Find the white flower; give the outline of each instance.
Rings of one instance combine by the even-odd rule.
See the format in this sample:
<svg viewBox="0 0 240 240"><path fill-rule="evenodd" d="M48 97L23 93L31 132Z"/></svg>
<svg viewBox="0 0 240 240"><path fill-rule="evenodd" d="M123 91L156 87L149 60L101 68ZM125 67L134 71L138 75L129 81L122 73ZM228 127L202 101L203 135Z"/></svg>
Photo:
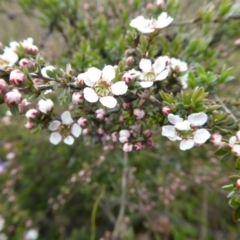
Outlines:
<svg viewBox="0 0 240 240"><path fill-rule="evenodd" d="M96 102L99 100L102 104L103 105L109 108L113 108L117 105L117 100L112 96L115 95L122 95L126 93L128 88L128 87L124 81L119 81L115 83L111 82L115 77L115 70L113 66L109 65L108 65L104 67L102 71L94 67L89 68L85 74L87 74L83 78L83 79L85 83L88 87L85 88L83 92L84 94L84 98L89 102L94 103L92 102Z"/></svg>
<svg viewBox="0 0 240 240"><path fill-rule="evenodd" d="M186 62L179 60L181 59L171 58L170 61L170 66L174 72L175 74L180 75L182 73L186 73L188 69L188 66Z"/></svg>
<svg viewBox="0 0 240 240"><path fill-rule="evenodd" d="M127 142L130 136L130 131L128 130L121 130L119 133L119 141L122 143Z"/></svg>
<svg viewBox="0 0 240 240"><path fill-rule="evenodd" d="M31 229L27 231L25 235L25 238L23 239L28 240L36 240L37 239L39 235L37 231L35 229Z"/></svg>
<svg viewBox="0 0 240 240"><path fill-rule="evenodd" d="M11 67L12 66L17 62L19 58L17 54L10 48L9 47L5 47L4 50L3 54L0 55L0 66L6 66L6 65Z"/></svg>
<svg viewBox="0 0 240 240"><path fill-rule="evenodd" d="M66 111L62 113L61 117L61 121L55 120L51 122L48 128L51 131L53 131L50 136L50 142L55 145L59 144L62 141L62 139L65 144L71 145L74 143L74 139L73 136L77 138L78 137L81 135L82 129L77 123L74 123L74 122L69 111Z"/></svg>
<svg viewBox="0 0 240 240"><path fill-rule="evenodd" d="M168 26L174 20L165 12L164 12L158 17L157 21L156 19L146 19L142 16L139 16L132 20L131 19L130 26L134 28L143 33L150 33L155 31L156 30L164 28Z"/></svg>
<svg viewBox="0 0 240 240"><path fill-rule="evenodd" d="M169 114L168 117L169 122L173 124L173 126L171 125L163 126L162 129L162 135L167 137L172 141L180 140L180 149L182 150L186 150L190 149L196 144L202 144L206 142L210 137L211 136L209 132L205 129L199 127L203 125L207 122L208 118L208 117L205 113L201 112L199 113L194 113L188 116L188 119L186 120L183 119L177 115Z"/></svg>
<svg viewBox="0 0 240 240"><path fill-rule="evenodd" d="M165 56L164 56L157 58L153 65L150 59L144 59L146 58L141 59L140 64L139 62L139 67L142 71L142 73L139 78L141 80L140 84L143 88L147 88L152 86L155 80L156 81L161 81L167 78L169 72L169 68L167 66L169 58Z"/></svg>
<svg viewBox="0 0 240 240"><path fill-rule="evenodd" d="M5 221L5 220L0 214L0 231L2 231L4 227Z"/></svg>
<svg viewBox="0 0 240 240"><path fill-rule="evenodd" d="M238 157L240 157L240 132L239 130L236 134L236 136L232 136L229 140L229 147L233 148L232 149L233 154Z"/></svg>
<svg viewBox="0 0 240 240"><path fill-rule="evenodd" d="M45 99L47 100L42 99L40 101L39 99L38 106L39 111L41 111L41 112L46 114L52 110L54 105L54 104L51 99Z"/></svg>

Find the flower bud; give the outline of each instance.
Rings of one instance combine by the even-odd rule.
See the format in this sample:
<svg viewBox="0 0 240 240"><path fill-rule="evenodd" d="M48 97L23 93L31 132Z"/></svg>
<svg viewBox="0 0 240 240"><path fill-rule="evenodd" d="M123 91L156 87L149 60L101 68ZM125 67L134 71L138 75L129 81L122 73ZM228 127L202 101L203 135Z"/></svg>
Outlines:
<svg viewBox="0 0 240 240"><path fill-rule="evenodd" d="M165 1L163 0L156 0L156 5L159 7L163 7L165 5Z"/></svg>
<svg viewBox="0 0 240 240"><path fill-rule="evenodd" d="M131 105L132 104L124 102L122 105L123 109L126 110L130 109Z"/></svg>
<svg viewBox="0 0 240 240"><path fill-rule="evenodd" d="M33 122L29 121L24 125L26 129L31 129L35 128L36 124Z"/></svg>
<svg viewBox="0 0 240 240"><path fill-rule="evenodd" d="M84 86L85 84L85 80L87 76L86 73L81 73L77 76L76 83L80 86Z"/></svg>
<svg viewBox="0 0 240 240"><path fill-rule="evenodd" d="M130 131L128 130L121 130L119 133L119 141L122 143L127 142L129 137L130 137Z"/></svg>
<svg viewBox="0 0 240 240"><path fill-rule="evenodd" d="M239 192L240 192L240 179L238 179L235 184L236 187Z"/></svg>
<svg viewBox="0 0 240 240"><path fill-rule="evenodd" d="M122 150L125 152L131 152L133 148L133 145L130 143L125 143L123 146Z"/></svg>
<svg viewBox="0 0 240 240"><path fill-rule="evenodd" d="M239 37L236 41L235 39L234 45L239 46L240 46L240 39Z"/></svg>
<svg viewBox="0 0 240 240"><path fill-rule="evenodd" d="M11 84L17 86L22 86L26 83L26 79L25 74L21 71L17 69L12 71L11 71L9 79L10 83Z"/></svg>
<svg viewBox="0 0 240 240"><path fill-rule="evenodd" d="M95 111L96 115L96 118L100 120L103 120L105 116L105 114L106 114L104 109L99 109Z"/></svg>
<svg viewBox="0 0 240 240"><path fill-rule="evenodd" d="M112 140L113 142L117 142L117 132L113 132L111 135Z"/></svg>
<svg viewBox="0 0 240 240"><path fill-rule="evenodd" d="M145 114L145 111L140 109L134 109L134 112L133 113L137 120L139 120L143 118L144 118Z"/></svg>
<svg viewBox="0 0 240 240"><path fill-rule="evenodd" d="M90 129L86 128L82 130L82 134L84 135L87 135L89 132L89 130Z"/></svg>
<svg viewBox="0 0 240 240"><path fill-rule="evenodd" d="M79 92L74 92L72 95L72 100L73 104L77 104L75 105L82 104L84 101L84 99L83 95Z"/></svg>
<svg viewBox="0 0 240 240"><path fill-rule="evenodd" d="M24 45L24 50L28 53L34 55L36 55L39 51L38 47L35 45L31 45L33 44L25 46Z"/></svg>
<svg viewBox="0 0 240 240"><path fill-rule="evenodd" d="M97 132L99 135L103 135L104 134L104 130L102 128L98 128L97 131Z"/></svg>
<svg viewBox="0 0 240 240"><path fill-rule="evenodd" d="M127 65L130 66L134 64L135 60L133 56L129 56L126 60Z"/></svg>
<svg viewBox="0 0 240 240"><path fill-rule="evenodd" d="M85 127L87 123L87 119L84 117L80 117L77 122L79 126L84 127Z"/></svg>
<svg viewBox="0 0 240 240"><path fill-rule="evenodd" d="M44 80L42 79L35 78L34 80L33 78L33 83L36 85L40 85L44 84Z"/></svg>
<svg viewBox="0 0 240 240"><path fill-rule="evenodd" d="M4 79L0 79L0 100L4 100L3 99L5 95L9 90L9 86L8 85Z"/></svg>
<svg viewBox="0 0 240 240"><path fill-rule="evenodd" d="M153 135L152 134L151 130L147 129L145 131L144 129L143 135L148 138L149 138Z"/></svg>
<svg viewBox="0 0 240 240"><path fill-rule="evenodd" d="M134 144L134 148L138 151L139 151L144 149L144 145L140 142L138 142Z"/></svg>
<svg viewBox="0 0 240 240"><path fill-rule="evenodd" d="M156 146L155 145L155 143L152 139L148 139L147 144L147 146L152 147Z"/></svg>
<svg viewBox="0 0 240 240"><path fill-rule="evenodd" d="M32 108L32 103L27 101L26 99L23 99L19 105L18 105L20 113L24 113L31 108Z"/></svg>
<svg viewBox="0 0 240 240"><path fill-rule="evenodd" d="M125 120L124 116L120 115L119 117L119 121L122 122L126 121Z"/></svg>
<svg viewBox="0 0 240 240"><path fill-rule="evenodd" d="M29 109L26 113L25 115L27 119L31 120L36 118L38 114L38 111L35 109Z"/></svg>
<svg viewBox="0 0 240 240"><path fill-rule="evenodd" d="M125 75L122 76L122 80L126 82L125 83L129 84L130 83L131 83L133 79L132 75L127 72L123 74Z"/></svg>
<svg viewBox="0 0 240 240"><path fill-rule="evenodd" d="M6 94L4 98L5 103L9 106L11 106L18 105L22 100L22 94L16 89L14 89L12 90L7 93Z"/></svg>
<svg viewBox="0 0 240 240"><path fill-rule="evenodd" d="M162 113L165 117L166 116L171 113L171 108L166 106L162 108Z"/></svg>
<svg viewBox="0 0 240 240"><path fill-rule="evenodd" d="M27 67L29 69L33 68L34 65L32 61L26 58L24 58L19 61L19 65L23 67Z"/></svg>
<svg viewBox="0 0 240 240"><path fill-rule="evenodd" d="M222 142L222 135L218 133L215 133L211 135L210 142L215 146L220 146Z"/></svg>
<svg viewBox="0 0 240 240"><path fill-rule="evenodd" d="M40 112L47 114L49 112L53 109L54 104L51 99L45 99L47 100L41 99L38 103L38 108Z"/></svg>

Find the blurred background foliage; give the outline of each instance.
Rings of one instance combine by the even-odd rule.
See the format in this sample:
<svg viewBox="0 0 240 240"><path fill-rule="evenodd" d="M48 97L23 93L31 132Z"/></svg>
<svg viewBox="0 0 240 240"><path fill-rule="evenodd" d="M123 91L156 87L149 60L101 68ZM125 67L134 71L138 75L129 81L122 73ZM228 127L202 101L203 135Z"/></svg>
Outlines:
<svg viewBox="0 0 240 240"><path fill-rule="evenodd" d="M233 66L233 73L236 77L230 87L222 86L217 90L227 103L228 94L237 93L235 85L239 79L239 70L238 65L239 46L233 44L240 36L239 20L217 23L217 20L224 19L230 14L240 15L240 1L187 1L170 0L162 7L156 6L155 2L136 0L102 0L85 2L80 0L66 0L62 1L52 0L0 0L0 20L2 27L0 31L1 40L4 45L13 40L21 40L31 36L49 62L65 67L65 63L71 63L77 74L92 66L101 67L105 64L117 64L119 60L127 56L126 50L131 48L125 40L137 33L128 27L130 20L141 14L145 16L158 16L162 11L166 11L176 19L174 24L165 30L153 45L156 47L155 55L167 54L185 60L194 71L199 63L207 70L220 71L223 65ZM39 233L39 239L80 240L89 239L96 223L96 239L110 239L117 217L120 203L122 166L122 154L120 150L104 151L102 146L89 139L79 138L72 147L63 145L55 146L50 145L47 133L31 135L24 128L24 122L21 117L15 119L5 114L7 110L2 107L0 112L2 119L0 126L1 136L0 156L2 160L2 172L0 176L0 213L6 221L3 231L11 240L23 239L28 229L36 229ZM150 151L136 152L130 153L127 171L127 186L126 201L127 207L124 220L125 234L124 239L129 240L135 239L139 240L160 239L166 240L199 239L236 240L240 238L240 227L233 221L231 211L227 204L227 194L220 187L228 182L227 176L233 173L233 162L221 162L214 155L214 147L206 146L181 153L177 145L160 139L160 130L155 130L156 147ZM176 24L186 20L186 24ZM189 20L196 20L193 25Z"/></svg>

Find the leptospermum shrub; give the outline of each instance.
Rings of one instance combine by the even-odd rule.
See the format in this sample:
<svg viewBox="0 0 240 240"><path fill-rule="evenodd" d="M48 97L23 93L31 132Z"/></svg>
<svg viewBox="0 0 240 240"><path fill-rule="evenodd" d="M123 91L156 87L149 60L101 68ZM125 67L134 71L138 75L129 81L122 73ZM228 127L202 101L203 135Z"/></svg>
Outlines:
<svg viewBox="0 0 240 240"><path fill-rule="evenodd" d="M49 136L49 142L54 145L62 144L73 145L77 138L91 138L101 143L104 150L120 149L124 154L133 152L135 156L141 151L147 151L163 140L176 142L179 147L179 151L187 151L201 147L206 149L209 144L216 148L215 154L223 160L235 161L235 168L240 169L240 140L239 121L236 107L238 103L234 97L225 102L218 95L219 90L228 82L234 79L230 74L230 69L223 65L221 60L217 61L222 47L227 55L227 49L220 45L218 36L224 29L227 36L236 36L230 29L239 24L239 16L235 12L236 6L230 1L223 1L219 6L209 5L203 10L199 12L195 19L182 21L178 20L171 14L176 6L173 1L167 4L159 0L156 5L148 6L148 16L135 14L127 24L126 18L121 24L125 23L124 28L114 38L121 40L119 44L107 41L106 36L99 40L103 45L91 45L90 40L96 40L94 35L89 36L89 40L84 39L81 43L80 55L75 49L73 58L65 68L51 65L42 57L38 47L34 43L32 38L17 42L12 42L3 48L0 57L1 78L0 83L1 102L7 106L13 115L21 115L26 117L25 128L34 133L46 132ZM234 210L234 220L240 220L240 208L239 183L240 175L236 174L230 177L231 183L223 188L230 191L229 198L229 204ZM63 35L66 42L72 37L72 33L67 35L59 20L57 29ZM202 28L202 32L197 33L183 28L196 23ZM102 32L107 29L107 20L103 13L98 23L103 27ZM87 30L86 25L80 25L84 30L85 38L91 31ZM118 22L109 24L109 29L117 28ZM99 53L98 57L91 61L91 50L94 56ZM133 5L140 6L140 1L134 1ZM240 46L237 40L232 48ZM75 41L68 46L76 45L77 35ZM74 23L70 27L74 30ZM108 52L106 57L103 52Z"/></svg>

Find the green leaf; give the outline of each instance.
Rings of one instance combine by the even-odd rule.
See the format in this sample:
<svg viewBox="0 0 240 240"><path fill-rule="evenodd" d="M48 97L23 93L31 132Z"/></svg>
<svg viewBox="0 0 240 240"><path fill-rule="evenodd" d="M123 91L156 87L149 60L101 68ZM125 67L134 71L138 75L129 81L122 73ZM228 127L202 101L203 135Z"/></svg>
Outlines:
<svg viewBox="0 0 240 240"><path fill-rule="evenodd" d="M9 107L9 109L12 115L15 115L13 116L19 115L19 110L18 105L14 105L14 106Z"/></svg>
<svg viewBox="0 0 240 240"><path fill-rule="evenodd" d="M223 162L227 161L232 157L232 153L230 152L226 154L226 156L225 154L221 160Z"/></svg>
<svg viewBox="0 0 240 240"><path fill-rule="evenodd" d="M240 158L238 158L235 163L235 168L239 170L240 170Z"/></svg>
<svg viewBox="0 0 240 240"><path fill-rule="evenodd" d="M233 217L235 221L239 221L240 219L240 207L239 207L234 211L233 216Z"/></svg>
<svg viewBox="0 0 240 240"><path fill-rule="evenodd" d="M235 183L239 178L240 180L240 176L238 175L231 175L233 176L229 176L229 179L230 181Z"/></svg>
<svg viewBox="0 0 240 240"><path fill-rule="evenodd" d="M232 190L235 188L234 185L235 184L227 184L229 185L225 185L221 188L227 191Z"/></svg>
<svg viewBox="0 0 240 240"><path fill-rule="evenodd" d="M226 154L227 152L228 154L228 150L221 148L220 148L216 150L214 154L217 156L222 156Z"/></svg>
<svg viewBox="0 0 240 240"><path fill-rule="evenodd" d="M240 199L235 197L235 198L230 199L229 202L229 206L235 209L239 207L240 205Z"/></svg>

